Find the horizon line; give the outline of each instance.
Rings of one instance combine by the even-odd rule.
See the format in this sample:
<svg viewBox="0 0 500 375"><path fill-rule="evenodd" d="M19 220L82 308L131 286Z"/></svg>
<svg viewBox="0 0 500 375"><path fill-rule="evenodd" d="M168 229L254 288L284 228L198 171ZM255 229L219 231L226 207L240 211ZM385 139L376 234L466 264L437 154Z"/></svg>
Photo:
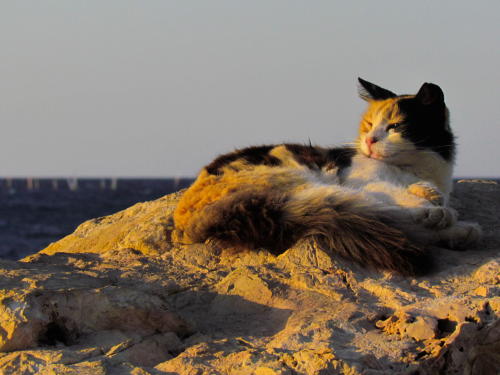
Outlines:
<svg viewBox="0 0 500 375"><path fill-rule="evenodd" d="M9 176L0 176L0 180L19 179L19 180L34 179L58 179L62 180L75 179L145 179L143 180L152 179L195 179L197 175L190 176L184 175L156 176L114 176L110 175L106 176L95 176L89 175L71 176L55 175L49 176L21 175ZM452 179L456 180L459 179L489 179L500 180L500 174L499 176L475 175L477 176L452 176Z"/></svg>

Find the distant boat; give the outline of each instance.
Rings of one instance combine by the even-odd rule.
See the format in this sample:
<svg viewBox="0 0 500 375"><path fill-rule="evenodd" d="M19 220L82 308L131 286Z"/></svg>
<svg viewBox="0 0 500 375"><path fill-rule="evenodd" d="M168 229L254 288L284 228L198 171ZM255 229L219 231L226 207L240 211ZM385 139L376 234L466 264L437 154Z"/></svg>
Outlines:
<svg viewBox="0 0 500 375"><path fill-rule="evenodd" d="M76 178L68 178L67 181L68 186L69 190L74 191L78 190L78 179Z"/></svg>
<svg viewBox="0 0 500 375"><path fill-rule="evenodd" d="M15 187L14 189L13 179L11 178L6 178L5 181L5 185L7 190L9 194L14 194L16 191Z"/></svg>
<svg viewBox="0 0 500 375"><path fill-rule="evenodd" d="M175 177L174 180L174 189L176 190L178 189L181 182L181 178L179 177Z"/></svg>

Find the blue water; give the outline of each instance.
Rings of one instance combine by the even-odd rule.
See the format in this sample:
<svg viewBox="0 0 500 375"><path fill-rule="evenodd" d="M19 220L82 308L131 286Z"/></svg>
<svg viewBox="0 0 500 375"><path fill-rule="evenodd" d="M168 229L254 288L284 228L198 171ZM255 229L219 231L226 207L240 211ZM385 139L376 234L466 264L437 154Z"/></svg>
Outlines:
<svg viewBox="0 0 500 375"><path fill-rule="evenodd" d="M18 259L41 250L49 244L74 231L77 226L84 221L93 218L108 215L128 207L138 202L152 200L190 185L193 179L43 179L0 179L0 258L13 259Z"/></svg>

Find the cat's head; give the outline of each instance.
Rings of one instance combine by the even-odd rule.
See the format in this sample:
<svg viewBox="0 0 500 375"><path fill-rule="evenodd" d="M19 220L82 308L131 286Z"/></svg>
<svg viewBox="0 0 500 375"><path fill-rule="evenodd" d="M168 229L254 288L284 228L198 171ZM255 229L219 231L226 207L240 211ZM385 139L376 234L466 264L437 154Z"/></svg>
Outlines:
<svg viewBox="0 0 500 375"><path fill-rule="evenodd" d="M360 124L358 143L358 149L367 156L393 164L399 164L412 163L424 153L433 153L441 157L448 162L453 162L454 156L454 137L448 124L448 111L445 104L443 92L439 86L431 83L424 83L416 95L400 95L359 78L359 96L368 102L368 108L363 117Z"/></svg>

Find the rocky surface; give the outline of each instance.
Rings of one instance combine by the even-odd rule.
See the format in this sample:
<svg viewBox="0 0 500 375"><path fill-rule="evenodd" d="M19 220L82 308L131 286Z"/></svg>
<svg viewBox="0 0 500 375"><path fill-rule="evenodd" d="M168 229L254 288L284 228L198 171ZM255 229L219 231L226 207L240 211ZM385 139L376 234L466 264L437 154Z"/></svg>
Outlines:
<svg viewBox="0 0 500 375"><path fill-rule="evenodd" d="M234 374L238 375L307 374L494 374L500 372L500 217L500 186L492 183L464 181L456 185L453 203L463 219L480 221L486 236L478 248L462 252L432 248L437 266L427 277L409 278L366 270L331 256L306 240L276 258L267 252L232 254L208 245L183 245L170 242L171 215L180 194L175 194L150 202L138 204L114 215L85 222L72 234L42 251L19 262L0 261L0 374L158 374L171 375Z"/></svg>

